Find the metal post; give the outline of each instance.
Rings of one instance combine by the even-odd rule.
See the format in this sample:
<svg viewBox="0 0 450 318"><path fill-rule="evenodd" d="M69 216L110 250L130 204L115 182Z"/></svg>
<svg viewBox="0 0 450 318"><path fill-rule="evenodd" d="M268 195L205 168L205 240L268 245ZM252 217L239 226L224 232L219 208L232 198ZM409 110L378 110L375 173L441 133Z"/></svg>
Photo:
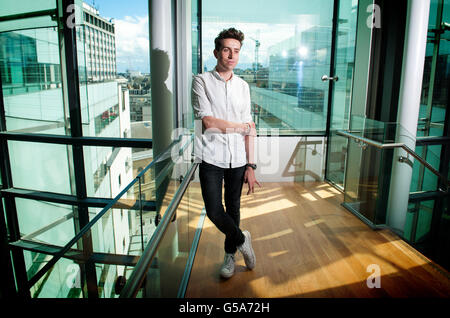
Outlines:
<svg viewBox="0 0 450 318"><path fill-rule="evenodd" d="M408 8L403 58L402 76L399 95L399 105L397 121L400 125L399 128L404 129L411 134L415 136L417 130L417 126L420 104L425 55L428 27L430 0L412 0L408 2ZM411 167L398 161L399 157L403 155L403 150L395 149L394 154L387 214L387 224L401 233L404 231L409 198L409 193L411 181L412 171ZM403 142L413 150L415 149L415 142L398 131L397 138L397 142Z"/></svg>
<svg viewBox="0 0 450 318"><path fill-rule="evenodd" d="M16 292L16 287L14 283L14 276L17 282L18 296L24 298L30 298L30 294L27 283L28 281L23 252L16 249L11 249L14 265L14 271L12 271L12 267L8 244L8 239L6 226L6 222L2 209L0 217L1 236L2 244L2 252L4 247L6 252L2 259L6 256L5 263L5 269L4 273L5 287L5 292ZM8 143L6 138L0 138L0 166L3 188L12 188L13 186L9 152L8 147ZM6 197L4 201L6 216L8 221L7 224L9 231L9 241L15 241L20 239L20 234L15 199L11 197ZM0 131L7 131L3 95L3 87L1 79L1 69L0 72Z"/></svg>
<svg viewBox="0 0 450 318"><path fill-rule="evenodd" d="M78 70L75 26L67 22L73 21L72 16L75 9L75 0L58 0L58 29L61 52L61 61L64 101L69 112L70 120L70 129L72 137L83 137L82 127L81 104L79 86L79 77ZM81 200L87 197L85 173L83 149L81 145L72 145L73 170L75 179L76 193L77 198ZM89 298L98 298L98 289L96 275L95 264L91 262L87 262L84 266L86 277L87 289ZM78 227L80 229L89 223L89 212L87 207L81 206L77 206L75 213L78 218ZM92 243L92 238L89 231L83 238L83 251L86 257L92 254L93 250Z"/></svg>
<svg viewBox="0 0 450 318"><path fill-rule="evenodd" d="M333 8L332 29L331 53L330 60L330 76L331 78L336 76L335 71L336 53L337 31L339 15L339 0L334 0ZM327 104L326 135L326 150L327 154L330 150L331 145L331 117L333 98L334 80L329 80L328 100ZM325 179L328 179L328 154L325 157L325 172L324 170Z"/></svg>

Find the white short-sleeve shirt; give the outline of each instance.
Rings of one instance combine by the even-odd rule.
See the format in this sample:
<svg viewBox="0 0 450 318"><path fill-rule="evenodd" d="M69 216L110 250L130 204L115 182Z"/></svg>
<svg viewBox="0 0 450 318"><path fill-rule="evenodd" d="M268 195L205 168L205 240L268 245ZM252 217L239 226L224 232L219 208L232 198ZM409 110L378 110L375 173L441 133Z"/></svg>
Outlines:
<svg viewBox="0 0 450 318"><path fill-rule="evenodd" d="M222 168L230 168L240 167L246 164L245 138L244 135L237 133L222 133L217 130L210 129L203 132L201 119L206 116L210 116L221 119L233 122L245 123L252 121L251 110L250 92L248 84L233 73L230 80L226 81L220 76L216 70L213 70L208 72L194 76L192 84L192 103L195 119L195 132L194 153L197 159L199 159Z"/></svg>

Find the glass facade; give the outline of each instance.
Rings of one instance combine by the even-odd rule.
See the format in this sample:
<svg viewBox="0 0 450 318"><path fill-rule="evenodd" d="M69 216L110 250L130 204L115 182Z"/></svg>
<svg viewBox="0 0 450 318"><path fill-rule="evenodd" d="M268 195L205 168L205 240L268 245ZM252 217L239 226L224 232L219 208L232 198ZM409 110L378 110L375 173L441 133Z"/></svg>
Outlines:
<svg viewBox="0 0 450 318"><path fill-rule="evenodd" d="M328 138L328 142L326 178L338 187L343 189L345 181L344 179L348 146L347 138L336 135L336 131L340 129L346 129L349 127L352 95L355 67L355 57L358 8L358 1L350 0L339 0L338 17L338 22L336 28L335 69L334 75L339 78L334 83L330 119L330 133Z"/></svg>
<svg viewBox="0 0 450 318"><path fill-rule="evenodd" d="M75 24L73 28L53 17L61 1L41 0L32 2L9 1L0 8L0 70L2 96L1 147L4 160L1 164L2 214L7 228L3 229L15 251L11 253L19 293L28 297L45 298L119 297L123 281L131 279L142 253L164 221L168 226L136 297L182 297L204 217L203 204L195 171L192 180L187 178L192 171L190 140L182 139L185 148L160 146L167 141L166 131L155 129L162 141L157 153L152 135L154 114L158 115L159 127L193 128L193 116L189 101L190 77L215 68L214 39L221 30L232 26L243 31L246 36L235 73L250 85L253 118L260 133L267 129L279 130L275 136L298 138L290 163L305 163L302 172L321 176L344 192L344 206L373 227L385 225L392 149L382 149L350 139L338 132L347 131L379 143L394 143L402 127L394 123L368 119L362 101L367 82L360 81L361 77L368 77L366 64L358 62L362 55L371 53L371 39L357 43L367 27L365 18L367 1L350 0L278 1L258 0L218 2L214 0L171 2L170 23L169 65L157 65L169 68L169 78L150 70L150 52L156 64L167 59L150 51L148 2L134 17L108 17L115 4L109 1L100 12L95 5L75 0ZM415 151L435 169L449 176L448 116L448 35L449 4L447 0L432 0L418 131L401 133L417 143ZM402 237L413 245L445 266L449 264L449 220L448 198L442 194L440 179L416 159L412 164L410 199ZM128 36L135 38L142 56L125 55L134 44L124 41ZM66 72L72 65L69 56L75 58L78 78L71 78ZM171 107L169 112L157 104L158 99ZM80 103L68 100L76 90ZM298 182L304 180L297 175L292 178ZM73 35L73 43L64 42ZM162 83L151 83L155 77Z"/></svg>
<svg viewBox="0 0 450 318"><path fill-rule="evenodd" d="M11 177L2 189L21 189L22 196L11 195L4 198L4 218L8 225L7 234L21 252L13 254L14 269L19 278L22 259L25 279L34 282L31 288L19 286L19 292L32 297L118 297L117 280L130 275L139 256L149 242L165 210L181 182L179 178L188 168L187 162L174 167L170 156L158 162L158 169L147 167L153 162L152 135L151 84L149 69L148 18L139 25L144 31L147 54L141 69L124 69L123 65L139 62L139 56L131 63L130 56L123 56L124 36L130 26L120 19L114 20L102 16L97 7L79 0L74 1L75 20L59 19L68 23L59 24L52 18L62 1L36 1L36 6L11 1L1 8L0 37L0 69L5 125L1 126L3 132L14 133L20 136L19 140L1 139L8 150L8 165L2 165L2 179L8 169ZM199 70L199 5L195 1L186 8L186 15L191 17L192 47L192 73L197 74ZM72 48L63 40L68 36L73 36L76 44L75 58L78 66L77 80L67 76L64 70L70 66L67 57ZM144 139L140 146L102 145L102 139ZM181 233L191 233L189 219L192 215L180 210L177 216ZM82 136L93 138L93 145L74 144L70 139L79 127ZM71 106L68 99L73 90L78 90L80 103ZM57 253L68 247L67 251L49 269L45 267ZM93 223L87 233L74 243L70 243L89 222ZM73 110L75 106L80 112L79 122L69 116ZM116 203L105 212L101 207L114 198ZM189 242L184 239L183 252L189 252ZM88 256L96 258L93 263L85 261ZM136 12L136 15L148 16L148 12ZM17 217L17 222L8 222L11 216ZM21 13L22 19L8 17ZM188 128L192 120L182 123ZM173 91L174 107L177 92ZM44 140L37 142L38 136L43 136ZM82 202L87 195L88 202Z"/></svg>
<svg viewBox="0 0 450 318"><path fill-rule="evenodd" d="M42 133L66 135L65 122L67 116L64 109L61 76L61 65L58 44L58 34L55 27L46 28L18 30L0 33L0 44L2 48L0 52L0 62L2 86L4 102L6 125L8 131L13 131L31 133Z"/></svg>
<svg viewBox="0 0 450 318"><path fill-rule="evenodd" d="M425 58L420 110L418 119L417 138L426 138L429 142L421 143L416 148L416 152L434 168L448 177L449 165L448 160L449 144L444 141L435 141L441 137L449 137L449 108L448 103L449 99L450 63L450 30L448 26L450 19L450 2L446 0L431 0L426 51ZM404 236L420 250L446 267L450 266L450 259L448 255L448 247L450 228L448 222L449 203L447 198L437 197L433 199L414 200L410 199ZM427 169L415 161L410 189L411 193L434 192L447 189L446 185Z"/></svg>
<svg viewBox="0 0 450 318"><path fill-rule="evenodd" d="M234 27L242 31L245 36L244 43L241 50L239 63L233 72L244 79L250 86L253 118L258 128L275 128L280 130L280 134L325 134L328 108L329 83L321 80L322 76L330 73L332 34L333 0L323 0L311 2L285 0L280 2L267 1L234 1L223 3L211 0L203 0L202 5L202 52L204 64L204 71L214 69L216 62L213 54L215 38L222 29ZM240 8L239 12L235 11L236 6ZM348 43L342 43L342 48ZM258 14L254 14L257 7Z"/></svg>

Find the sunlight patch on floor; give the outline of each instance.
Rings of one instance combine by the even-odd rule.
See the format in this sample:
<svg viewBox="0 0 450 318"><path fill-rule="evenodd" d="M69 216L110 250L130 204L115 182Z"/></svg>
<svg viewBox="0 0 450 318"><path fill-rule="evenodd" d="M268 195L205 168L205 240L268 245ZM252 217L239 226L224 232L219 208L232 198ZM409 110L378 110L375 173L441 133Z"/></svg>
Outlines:
<svg viewBox="0 0 450 318"><path fill-rule="evenodd" d="M317 201L317 197L316 199L312 194L308 193L304 193L306 194L301 194L302 197L310 201Z"/></svg>
<svg viewBox="0 0 450 318"><path fill-rule="evenodd" d="M287 254L290 251L286 250L282 250L284 251L271 252L270 251L267 255L272 258Z"/></svg>
<svg viewBox="0 0 450 318"><path fill-rule="evenodd" d="M306 227L310 227L318 224L323 223L326 221L322 219L318 219L316 220L315 220L308 222L303 225Z"/></svg>
<svg viewBox="0 0 450 318"><path fill-rule="evenodd" d="M294 202L285 198L281 199L264 203L257 206L258 207L247 208L241 208L241 220L248 218L266 214L271 214L269 213L277 212L297 206Z"/></svg>
<svg viewBox="0 0 450 318"><path fill-rule="evenodd" d="M282 236L287 235L293 233L293 229L290 228L288 229L271 234L262 237L256 238L254 238L253 241L261 241L270 240L274 239L279 238Z"/></svg>
<svg viewBox="0 0 450 318"><path fill-rule="evenodd" d="M319 197L323 199L331 197L334 197L335 195L335 194L328 192L330 191L324 190L320 190L313 192L319 196Z"/></svg>

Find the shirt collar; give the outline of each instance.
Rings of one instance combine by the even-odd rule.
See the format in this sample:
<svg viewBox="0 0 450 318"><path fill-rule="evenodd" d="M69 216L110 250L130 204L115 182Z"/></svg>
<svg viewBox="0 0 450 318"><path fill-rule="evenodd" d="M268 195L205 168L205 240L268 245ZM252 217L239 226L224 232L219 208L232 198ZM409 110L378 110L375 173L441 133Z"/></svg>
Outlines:
<svg viewBox="0 0 450 318"><path fill-rule="evenodd" d="M215 67L212 72L215 77L219 80L224 81L222 82L226 82L220 75L217 71ZM232 82L235 76L233 70L232 73L231 77L229 81Z"/></svg>

